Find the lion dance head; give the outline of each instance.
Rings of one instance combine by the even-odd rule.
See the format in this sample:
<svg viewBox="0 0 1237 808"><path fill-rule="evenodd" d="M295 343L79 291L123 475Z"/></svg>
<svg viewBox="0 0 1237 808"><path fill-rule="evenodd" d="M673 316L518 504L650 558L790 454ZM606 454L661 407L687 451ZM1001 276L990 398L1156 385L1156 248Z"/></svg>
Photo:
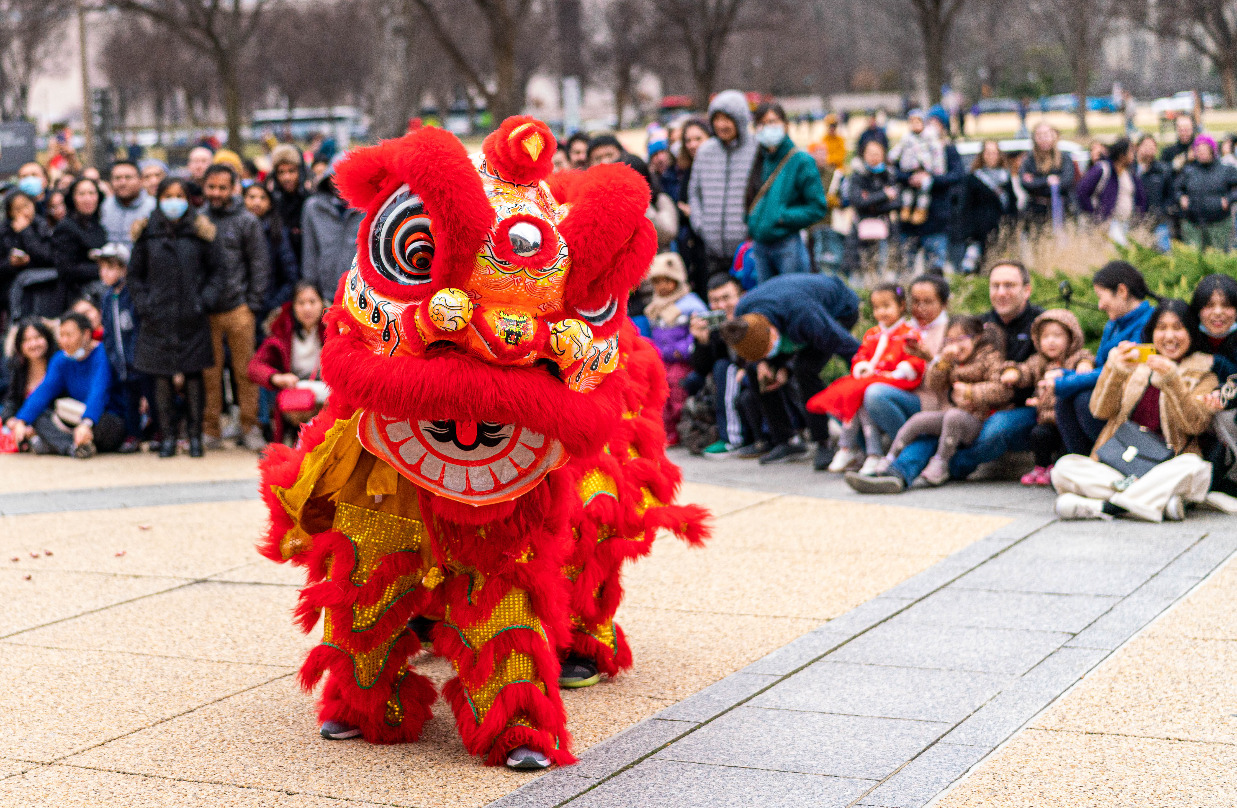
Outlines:
<svg viewBox="0 0 1237 808"><path fill-rule="evenodd" d="M546 183L556 140L544 122L515 116L485 139L482 153L471 159L453 134L429 128L352 154L338 166L337 185L350 205L365 210L354 268L342 278L328 322L332 333L324 351L324 373L333 393L365 411L359 429L364 446L419 486L455 502L484 506L511 501L527 492L569 457L595 453L623 412L619 393L609 381L621 358L627 297L648 267L656 249L656 236L645 216L649 191L637 173L623 165L596 166L573 187L571 204L559 204Z"/></svg>

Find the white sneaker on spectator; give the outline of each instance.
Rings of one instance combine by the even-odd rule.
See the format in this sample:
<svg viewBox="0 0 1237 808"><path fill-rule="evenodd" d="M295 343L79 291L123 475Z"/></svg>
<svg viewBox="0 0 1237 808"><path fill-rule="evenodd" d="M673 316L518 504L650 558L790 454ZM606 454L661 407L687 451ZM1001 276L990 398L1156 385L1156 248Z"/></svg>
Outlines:
<svg viewBox="0 0 1237 808"><path fill-rule="evenodd" d="M840 472L845 471L854 460L858 457L858 453L854 450L849 448L839 448L827 468L828 472Z"/></svg>
<svg viewBox="0 0 1237 808"><path fill-rule="evenodd" d="M245 448L254 451L261 451L266 448L267 442L261 432L260 428L253 426L244 435L242 443Z"/></svg>
<svg viewBox="0 0 1237 808"><path fill-rule="evenodd" d="M885 459L879 455L868 455L859 470L859 474L863 476L871 476L877 473L877 470Z"/></svg>
<svg viewBox="0 0 1237 808"><path fill-rule="evenodd" d="M1183 521L1185 517L1185 503L1181 496L1175 494L1169 500L1165 507L1164 516L1166 520L1173 521Z"/></svg>
<svg viewBox="0 0 1237 808"><path fill-rule="evenodd" d="M220 450L225 448L224 438L217 436L214 437L208 436L203 438L203 445L206 450L213 451Z"/></svg>
<svg viewBox="0 0 1237 808"><path fill-rule="evenodd" d="M1100 519L1112 519L1110 515L1104 513L1102 509L1104 504L1103 500L1084 497L1070 493L1060 494L1056 501L1055 510L1058 517L1065 520Z"/></svg>
<svg viewBox="0 0 1237 808"><path fill-rule="evenodd" d="M878 476L886 474L892 466L896 460L896 455L891 453L879 458L874 469L871 473L863 476Z"/></svg>

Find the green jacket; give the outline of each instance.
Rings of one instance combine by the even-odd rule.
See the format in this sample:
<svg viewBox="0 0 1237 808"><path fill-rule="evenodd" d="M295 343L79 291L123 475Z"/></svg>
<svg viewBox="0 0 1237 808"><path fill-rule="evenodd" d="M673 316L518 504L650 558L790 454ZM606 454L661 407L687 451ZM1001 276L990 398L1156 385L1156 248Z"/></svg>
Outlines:
<svg viewBox="0 0 1237 808"><path fill-rule="evenodd" d="M828 204L819 171L813 158L806 152L795 150L764 195L747 215L747 224L751 238L757 242L770 243L784 239L824 219L828 212ZM773 154L763 151L763 170L761 181L763 186L786 154L795 148L792 140L787 136Z"/></svg>

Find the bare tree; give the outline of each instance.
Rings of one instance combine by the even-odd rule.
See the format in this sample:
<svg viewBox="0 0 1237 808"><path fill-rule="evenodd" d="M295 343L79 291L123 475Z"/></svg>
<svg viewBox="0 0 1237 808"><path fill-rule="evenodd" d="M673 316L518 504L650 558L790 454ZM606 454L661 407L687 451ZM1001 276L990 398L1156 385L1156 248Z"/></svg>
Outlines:
<svg viewBox="0 0 1237 808"><path fill-rule="evenodd" d="M242 146L243 91L242 74L246 54L261 26L264 15L271 5L271 0L108 0L111 6L125 12L143 16L153 21L163 30L209 61L215 69L224 107L229 146L238 151Z"/></svg>
<svg viewBox="0 0 1237 808"><path fill-rule="evenodd" d="M5 121L26 117L29 89L31 84L46 60L66 19L74 8L71 0L0 0L0 115Z"/></svg>
<svg viewBox="0 0 1237 808"><path fill-rule="evenodd" d="M942 86L948 82L948 57L952 36L960 14L969 0L881 0L882 7L893 25L903 26L908 16L913 18L921 40L925 64L925 77L927 94L932 103L940 103Z"/></svg>
<svg viewBox="0 0 1237 808"><path fill-rule="evenodd" d="M589 51L589 60L609 74L614 96L616 128L623 129L625 109L632 102L635 85L648 60L656 53L657 27L653 22L650 0L611 0L599 9L593 27L604 32L605 38Z"/></svg>
<svg viewBox="0 0 1237 808"><path fill-rule="evenodd" d="M1226 107L1237 106L1237 3L1233 0L1175 0L1168 2L1161 0L1131 0L1130 15L1136 22L1159 36L1184 42L1213 64L1219 75Z"/></svg>
<svg viewBox="0 0 1237 808"><path fill-rule="evenodd" d="M1088 90L1093 71L1107 37L1122 8L1122 0L1038 0L1036 15L1042 27L1052 35L1060 45L1070 65L1076 99L1077 133L1083 136L1090 135L1086 119Z"/></svg>
<svg viewBox="0 0 1237 808"><path fill-rule="evenodd" d="M415 7L422 25L409 29L410 44L419 40L418 33L427 28L472 91L484 99L495 123L519 113L524 104L524 93L532 70L528 65L529 60L539 61L535 45L525 41L525 35L537 32L545 18L545 9L534 0L472 0L466 3L461 0L405 0Z"/></svg>
<svg viewBox="0 0 1237 808"><path fill-rule="evenodd" d="M731 35L735 31L738 15L747 0L656 0L654 7L656 21L686 53L689 69L695 85L697 105L703 109L707 106L715 90L720 65Z"/></svg>

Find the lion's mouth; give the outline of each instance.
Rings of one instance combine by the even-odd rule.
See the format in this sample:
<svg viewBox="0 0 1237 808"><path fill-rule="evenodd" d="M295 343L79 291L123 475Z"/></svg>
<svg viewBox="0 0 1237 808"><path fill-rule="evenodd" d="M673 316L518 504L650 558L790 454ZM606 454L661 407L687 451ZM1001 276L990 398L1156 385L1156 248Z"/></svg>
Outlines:
<svg viewBox="0 0 1237 808"><path fill-rule="evenodd" d="M471 421L398 419L366 412L362 416L359 431L362 444L414 483L453 500L480 505L513 499L533 488L546 474L564 462L564 450L559 441L518 425Z"/></svg>

